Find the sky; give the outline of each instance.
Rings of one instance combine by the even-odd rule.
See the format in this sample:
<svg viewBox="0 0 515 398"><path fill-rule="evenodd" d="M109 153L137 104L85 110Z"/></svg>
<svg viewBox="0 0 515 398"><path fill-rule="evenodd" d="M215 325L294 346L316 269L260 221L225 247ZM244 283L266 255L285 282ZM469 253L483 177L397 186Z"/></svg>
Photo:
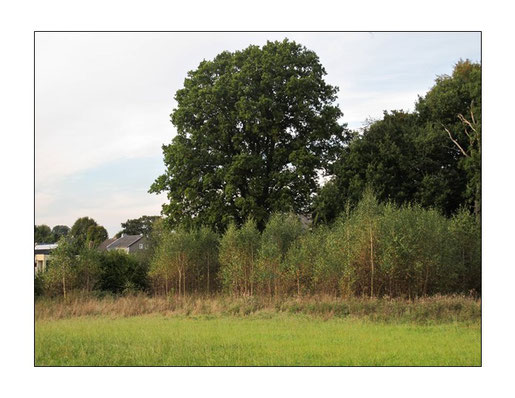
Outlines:
<svg viewBox="0 0 515 398"><path fill-rule="evenodd" d="M436 76L451 73L454 65L462 58L480 62L481 40L479 33L172 33L51 33L37 32L35 43L35 88L36 92L35 129L35 186L36 224L72 226L77 218L87 216L106 228L110 237L121 229L121 222L144 215L158 215L167 195L148 194L149 185L164 171L161 145L170 143L176 132L169 116L176 105L173 96L183 85L187 72L196 69L202 60L212 60L219 52L240 50L250 45L263 45L268 40L292 39L316 52L327 73L326 82L339 88L337 102L344 115L341 121L353 129L360 129L368 118L379 119L385 110L413 110L418 95L423 95L433 86Z"/></svg>

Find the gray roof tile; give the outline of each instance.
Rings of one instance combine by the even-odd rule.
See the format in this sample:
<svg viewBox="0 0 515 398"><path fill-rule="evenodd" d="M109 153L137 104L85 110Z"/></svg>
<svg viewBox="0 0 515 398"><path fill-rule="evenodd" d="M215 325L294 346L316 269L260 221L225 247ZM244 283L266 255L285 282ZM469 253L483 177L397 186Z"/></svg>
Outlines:
<svg viewBox="0 0 515 398"><path fill-rule="evenodd" d="M125 235L116 240L112 243L107 246L107 249L123 248L127 248L139 240L144 236L140 235Z"/></svg>

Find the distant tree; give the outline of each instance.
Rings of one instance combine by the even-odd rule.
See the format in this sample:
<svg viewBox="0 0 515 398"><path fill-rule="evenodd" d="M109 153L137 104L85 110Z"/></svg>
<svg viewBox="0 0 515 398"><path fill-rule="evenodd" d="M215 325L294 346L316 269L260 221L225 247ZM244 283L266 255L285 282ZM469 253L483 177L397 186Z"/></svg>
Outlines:
<svg viewBox="0 0 515 398"><path fill-rule="evenodd" d="M125 223L121 223L122 230L116 234L116 237L120 237L122 234L133 235L143 235L148 237L151 233L154 222L160 218L159 216L143 216L136 219L128 219Z"/></svg>
<svg viewBox="0 0 515 398"><path fill-rule="evenodd" d="M53 235L51 230L49 226L45 225L36 225L38 226L34 226L34 241L37 243L55 243L55 236Z"/></svg>
<svg viewBox="0 0 515 398"><path fill-rule="evenodd" d="M162 211L172 227L209 225L222 232L232 220L239 226L251 216L256 220L258 228L262 229L271 213L277 211L310 212L312 196L318 188L318 173L327 171L346 138L345 129L337 121L343 115L335 103L337 89L324 81L325 70L314 52L294 42L285 40L281 42L268 42L263 47L251 46L241 51L220 53L214 60L201 62L197 69L189 72L182 89L176 92L177 107L171 116L178 133L170 145L163 146L166 173L158 177L149 190L154 193L166 192L169 198Z"/></svg>
<svg viewBox="0 0 515 398"><path fill-rule="evenodd" d="M108 238L108 234L105 228L101 226L97 225L90 225L88 228L86 238L86 247L91 248L96 248L104 241Z"/></svg>
<svg viewBox="0 0 515 398"><path fill-rule="evenodd" d="M88 217L83 217L76 220L69 233L69 235L73 241L74 246L77 254L84 247L88 247L88 231L90 235L89 242L93 242L92 245L96 243L105 235L104 241L107 237L107 232L104 233L105 229L103 227L90 229L90 227L97 227L98 225L96 221Z"/></svg>
<svg viewBox="0 0 515 398"><path fill-rule="evenodd" d="M56 242L62 237L63 237L67 236L70 230L71 229L67 226L63 225L57 225L52 228L52 233Z"/></svg>

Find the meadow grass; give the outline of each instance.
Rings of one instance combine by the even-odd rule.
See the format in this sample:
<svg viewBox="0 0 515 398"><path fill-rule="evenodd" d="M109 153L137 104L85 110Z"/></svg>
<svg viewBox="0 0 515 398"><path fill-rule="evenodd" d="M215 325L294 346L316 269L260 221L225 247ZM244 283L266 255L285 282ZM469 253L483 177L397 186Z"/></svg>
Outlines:
<svg viewBox="0 0 515 398"><path fill-rule="evenodd" d="M261 311L246 316L214 315L172 315L155 314L125 317L99 316L86 316L56 319L40 319L36 321L35 348L35 362L36 366L260 366L481 366L480 341L481 335L479 322L450 322L427 324L408 322L385 322L349 317L334 317L327 319L289 312Z"/></svg>

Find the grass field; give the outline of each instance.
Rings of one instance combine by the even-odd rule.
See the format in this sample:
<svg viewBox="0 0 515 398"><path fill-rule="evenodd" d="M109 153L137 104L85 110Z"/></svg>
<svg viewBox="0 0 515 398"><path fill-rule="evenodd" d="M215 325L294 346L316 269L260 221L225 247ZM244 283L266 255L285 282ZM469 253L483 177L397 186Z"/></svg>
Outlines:
<svg viewBox="0 0 515 398"><path fill-rule="evenodd" d="M388 323L352 318L316 318L302 314L276 313L263 312L245 316L202 315L194 316L167 316L159 314L115 318L107 316L85 316L62 319L40 319L36 321L36 333L35 362L37 366L51 365L56 366L83 365L96 366L231 366L320 366L480 366L480 322L450 322L430 324L402 323Z"/></svg>

